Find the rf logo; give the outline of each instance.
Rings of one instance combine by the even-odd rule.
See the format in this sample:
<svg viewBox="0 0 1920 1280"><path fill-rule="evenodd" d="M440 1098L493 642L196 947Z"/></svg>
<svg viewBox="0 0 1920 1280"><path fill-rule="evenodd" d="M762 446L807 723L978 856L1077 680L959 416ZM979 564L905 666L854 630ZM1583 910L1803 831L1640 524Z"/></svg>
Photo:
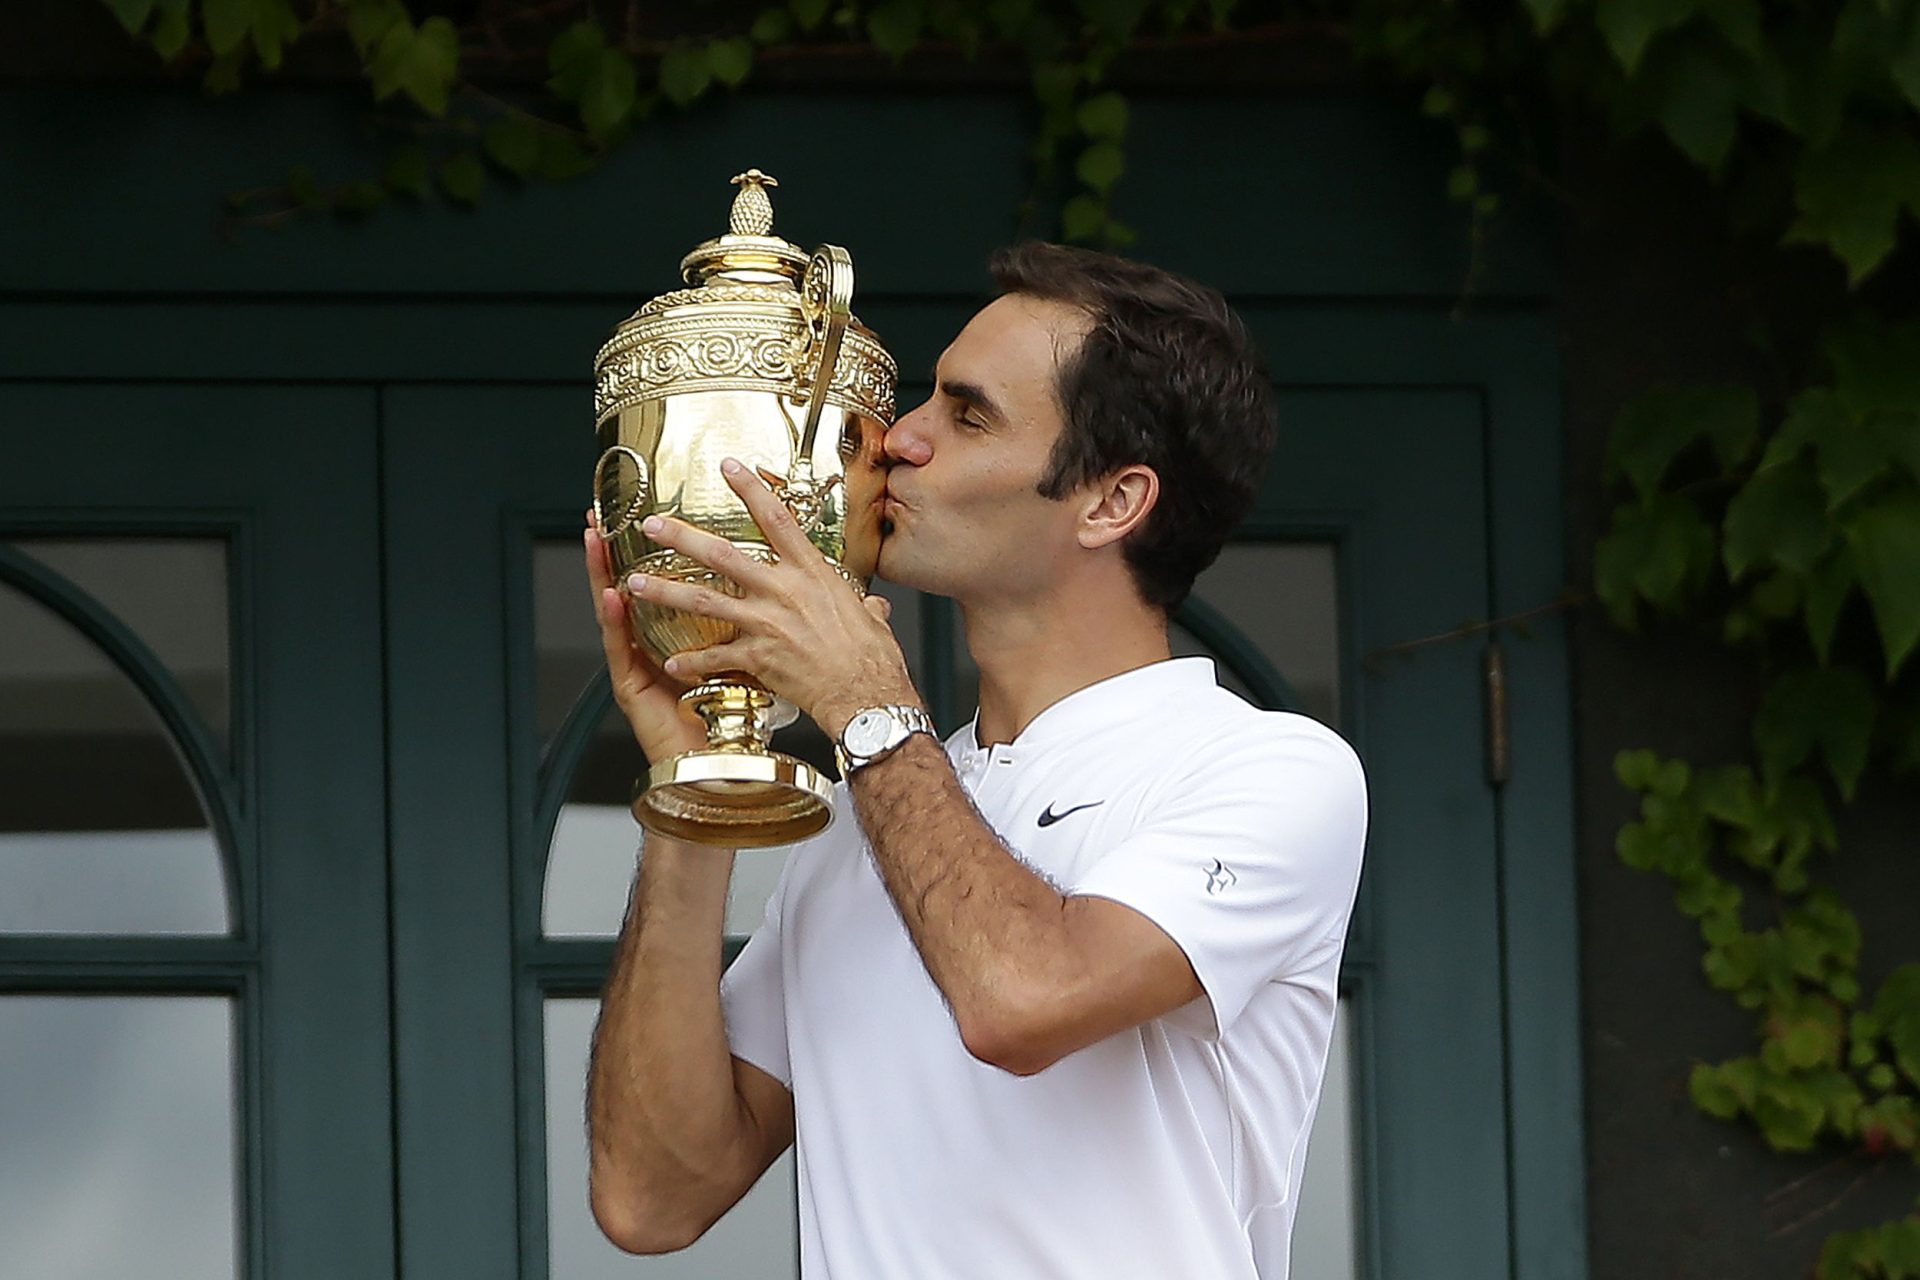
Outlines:
<svg viewBox="0 0 1920 1280"><path fill-rule="evenodd" d="M1210 895L1218 895L1237 882L1237 875L1219 859L1215 859L1212 865L1208 870L1207 891Z"/></svg>

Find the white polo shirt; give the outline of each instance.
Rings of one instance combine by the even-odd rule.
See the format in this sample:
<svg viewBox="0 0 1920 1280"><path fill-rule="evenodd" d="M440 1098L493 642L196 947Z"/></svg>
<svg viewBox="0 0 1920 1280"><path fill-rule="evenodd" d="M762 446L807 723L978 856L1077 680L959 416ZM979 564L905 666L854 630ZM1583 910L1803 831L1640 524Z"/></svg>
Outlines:
<svg viewBox="0 0 1920 1280"><path fill-rule="evenodd" d="M1304 715L1260 711L1218 685L1207 658L1155 663L1085 688L1047 708L1010 744L981 749L971 723L947 741L948 754L979 811L1013 853L1068 894L1110 897L1150 917L1184 950L1207 994L1172 1013L1078 1051L1022 1079L971 1057L883 885L843 785L834 826L792 850L763 924L728 971L721 988L731 1051L790 1087L796 1113L803 1276L826 1280L1285 1280L1295 1203L1336 1014L1338 966L1360 872L1366 813L1363 772L1337 734Z"/></svg>

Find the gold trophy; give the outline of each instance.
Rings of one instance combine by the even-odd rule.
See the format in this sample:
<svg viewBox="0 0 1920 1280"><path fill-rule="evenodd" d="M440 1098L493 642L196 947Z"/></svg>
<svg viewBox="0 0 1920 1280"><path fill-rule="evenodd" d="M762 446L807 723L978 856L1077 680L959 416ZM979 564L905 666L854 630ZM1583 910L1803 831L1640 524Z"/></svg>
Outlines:
<svg viewBox="0 0 1920 1280"><path fill-rule="evenodd" d="M772 232L771 177L751 169L739 176L727 234L702 243L681 261L685 288L656 297L618 327L595 360L595 420L600 455L593 481L595 511L618 582L632 572L739 593L730 580L645 537L640 526L648 515L673 516L731 541L741 552L769 564L778 558L718 467L730 455L753 469L788 506L814 546L863 594L879 553L884 486L882 438L893 417L897 371L893 358L852 314L853 266L846 250L827 244L810 255ZM709 678L682 696L707 727L707 747L656 763L635 788L633 814L649 830L704 844L740 848L790 843L825 828L831 820L831 781L811 765L768 748L771 734L799 716L793 706L742 673ZM632 599L628 618L634 634L655 661L734 638L732 624Z"/></svg>

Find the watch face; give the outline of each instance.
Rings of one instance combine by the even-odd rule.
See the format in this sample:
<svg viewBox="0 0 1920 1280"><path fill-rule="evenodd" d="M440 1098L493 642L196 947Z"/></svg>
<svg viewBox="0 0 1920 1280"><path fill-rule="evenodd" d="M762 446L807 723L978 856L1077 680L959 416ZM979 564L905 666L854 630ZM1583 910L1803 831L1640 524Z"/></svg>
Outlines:
<svg viewBox="0 0 1920 1280"><path fill-rule="evenodd" d="M867 756L882 749L887 745L892 727L892 718L877 710L867 710L859 713L849 722L843 734L843 741L847 751L854 756Z"/></svg>

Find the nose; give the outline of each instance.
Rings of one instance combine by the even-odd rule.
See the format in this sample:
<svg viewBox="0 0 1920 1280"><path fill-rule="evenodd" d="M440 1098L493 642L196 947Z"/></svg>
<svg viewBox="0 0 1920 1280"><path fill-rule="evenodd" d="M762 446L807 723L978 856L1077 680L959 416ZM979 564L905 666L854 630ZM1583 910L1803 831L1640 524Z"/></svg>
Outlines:
<svg viewBox="0 0 1920 1280"><path fill-rule="evenodd" d="M898 418L885 435L882 446L889 461L916 466L924 465L931 459L932 443L924 428L930 400L914 410Z"/></svg>

